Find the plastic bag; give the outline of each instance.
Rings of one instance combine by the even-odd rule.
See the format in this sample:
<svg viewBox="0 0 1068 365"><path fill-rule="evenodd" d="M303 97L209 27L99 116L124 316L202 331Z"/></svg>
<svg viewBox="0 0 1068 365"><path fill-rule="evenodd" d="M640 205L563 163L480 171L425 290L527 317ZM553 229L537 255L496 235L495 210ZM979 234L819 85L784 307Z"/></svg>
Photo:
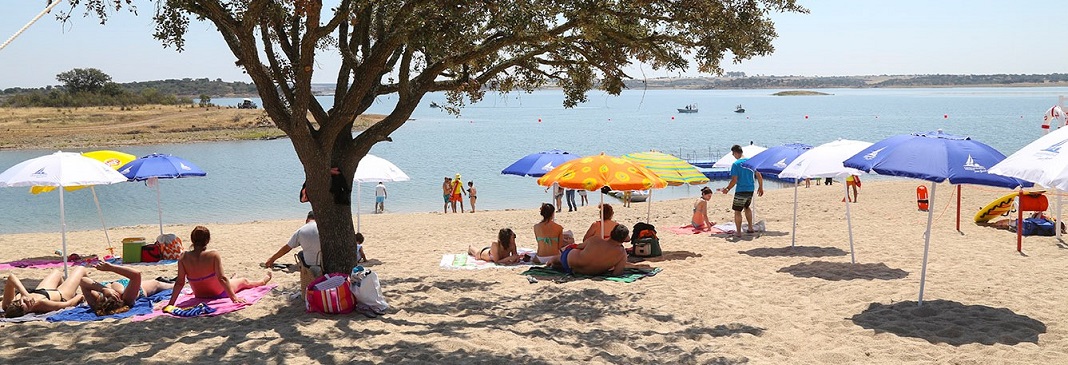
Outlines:
<svg viewBox="0 0 1068 365"><path fill-rule="evenodd" d="M368 308L376 312L380 312L385 310L389 307L381 293L380 283L376 273L357 265L350 276L351 289L356 298L357 306Z"/></svg>

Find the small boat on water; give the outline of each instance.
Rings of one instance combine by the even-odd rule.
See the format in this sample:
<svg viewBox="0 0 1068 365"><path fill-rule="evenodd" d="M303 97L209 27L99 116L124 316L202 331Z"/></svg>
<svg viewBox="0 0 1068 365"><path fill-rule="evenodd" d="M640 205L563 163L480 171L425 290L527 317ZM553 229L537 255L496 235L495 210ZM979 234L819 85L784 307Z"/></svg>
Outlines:
<svg viewBox="0 0 1068 365"><path fill-rule="evenodd" d="M631 202L643 202L647 200L648 196L648 191L631 191ZM622 200L624 196L625 191L612 190L607 194L611 196Z"/></svg>
<svg viewBox="0 0 1068 365"><path fill-rule="evenodd" d="M741 104L740 104L736 106L735 112L738 113L745 113L746 110L743 108Z"/></svg>
<svg viewBox="0 0 1068 365"><path fill-rule="evenodd" d="M431 102L429 106L432 108L441 108L441 105L435 102Z"/></svg>
<svg viewBox="0 0 1068 365"><path fill-rule="evenodd" d="M696 113L698 112L698 108L696 104L692 104L688 105L684 108L677 108L678 112L681 113Z"/></svg>

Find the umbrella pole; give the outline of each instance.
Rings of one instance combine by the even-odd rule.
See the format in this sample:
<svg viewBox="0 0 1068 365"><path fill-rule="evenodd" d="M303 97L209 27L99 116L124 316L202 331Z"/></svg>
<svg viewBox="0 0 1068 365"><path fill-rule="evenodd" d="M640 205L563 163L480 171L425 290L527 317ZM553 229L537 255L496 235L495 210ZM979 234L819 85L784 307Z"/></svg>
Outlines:
<svg viewBox="0 0 1068 365"><path fill-rule="evenodd" d="M160 235L163 235L162 213L161 202L161 188L160 183L157 178L156 184L157 196L157 205L158 211L159 225Z"/></svg>
<svg viewBox="0 0 1068 365"><path fill-rule="evenodd" d="M110 239L100 204L97 196L95 192L95 186L90 186L91 191L93 195L94 201L96 205L103 229L108 246L108 250L110 255L114 255L114 249L111 243Z"/></svg>
<svg viewBox="0 0 1068 365"><path fill-rule="evenodd" d="M795 179L794 194L794 198L793 221L793 226L791 235L792 237L791 247L794 247L796 244L796 235L797 217L798 197L797 199L799 180Z"/></svg>
<svg viewBox="0 0 1068 365"><path fill-rule="evenodd" d="M922 266L921 271L921 278L918 302L918 306L922 306L924 287L925 285L926 269L928 258L929 246L933 216L933 209L928 209L928 213L927 228L925 234L925 241ZM930 203L932 208L934 207L936 182L932 182L931 185Z"/></svg>
<svg viewBox="0 0 1068 365"><path fill-rule="evenodd" d="M60 207L61 228L62 246L62 251L64 267L64 277L66 278L68 274L68 260L66 238L65 210L64 207L64 187L60 185L59 189Z"/></svg>
<svg viewBox="0 0 1068 365"><path fill-rule="evenodd" d="M603 239L604 235L604 226L603 221L604 223L603 204L603 199L604 193L601 193L600 196L599 212L600 224L600 229L601 235L599 238Z"/></svg>
<svg viewBox="0 0 1068 365"><path fill-rule="evenodd" d="M361 208L361 204L362 198L361 200L362 190L362 184L358 182L356 184L358 189L357 202L357 233L361 232L360 231L360 220Z"/></svg>
<svg viewBox="0 0 1068 365"><path fill-rule="evenodd" d="M647 197L647 220L646 222L651 224L651 211L652 193L653 189L649 189L649 193Z"/></svg>
<svg viewBox="0 0 1068 365"><path fill-rule="evenodd" d="M957 210L956 225L956 229L957 231L962 233L960 228L961 206L961 185L958 184L956 187L957 187L957 193L956 191L957 199Z"/></svg>
<svg viewBox="0 0 1068 365"><path fill-rule="evenodd" d="M849 188L848 184L843 184L845 188L846 200L847 226L847 231L848 231L850 247L851 263L855 264L855 257L853 235L851 221L851 208L850 210L851 202L849 199Z"/></svg>
<svg viewBox="0 0 1068 365"><path fill-rule="evenodd" d="M1054 216L1056 217L1055 230L1055 234L1057 239L1063 242L1060 225L1062 225L1061 216L1062 201L1061 196L1058 192L1056 188L1053 189L1053 193L1057 196L1056 207L1056 213Z"/></svg>

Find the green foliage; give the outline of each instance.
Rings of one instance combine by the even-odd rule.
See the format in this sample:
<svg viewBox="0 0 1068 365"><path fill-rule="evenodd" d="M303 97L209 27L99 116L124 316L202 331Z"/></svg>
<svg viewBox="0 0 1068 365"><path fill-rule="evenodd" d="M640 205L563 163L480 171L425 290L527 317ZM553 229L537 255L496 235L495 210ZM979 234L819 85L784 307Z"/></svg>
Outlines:
<svg viewBox="0 0 1068 365"><path fill-rule="evenodd" d="M70 93L91 92L97 92L103 89L104 85L111 82L111 76L95 68L89 68L83 69L75 68L75 69L61 73L56 76L56 80L64 84L64 88Z"/></svg>
<svg viewBox="0 0 1068 365"><path fill-rule="evenodd" d="M83 92L71 93L57 89L53 89L49 91L35 91L18 94L6 98L3 105L9 107L79 107L102 106L126 106L151 104L174 105L185 105L192 104L192 100L188 98L180 98L171 94L163 94L153 90L139 93L134 93L119 89L117 94ZM110 90L106 86L103 91Z"/></svg>
<svg viewBox="0 0 1068 365"><path fill-rule="evenodd" d="M211 97L207 94L201 94L199 100L199 106L204 107L210 106L212 105L211 101Z"/></svg>

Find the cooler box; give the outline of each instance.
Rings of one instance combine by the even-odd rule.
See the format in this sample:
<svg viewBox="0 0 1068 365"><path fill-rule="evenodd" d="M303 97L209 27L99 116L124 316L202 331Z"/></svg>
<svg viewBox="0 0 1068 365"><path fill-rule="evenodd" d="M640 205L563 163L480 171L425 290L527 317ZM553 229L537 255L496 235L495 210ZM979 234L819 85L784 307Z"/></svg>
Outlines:
<svg viewBox="0 0 1068 365"><path fill-rule="evenodd" d="M141 256L142 248L146 243L144 237L132 237L122 239L122 255L123 263L134 263L141 262Z"/></svg>

